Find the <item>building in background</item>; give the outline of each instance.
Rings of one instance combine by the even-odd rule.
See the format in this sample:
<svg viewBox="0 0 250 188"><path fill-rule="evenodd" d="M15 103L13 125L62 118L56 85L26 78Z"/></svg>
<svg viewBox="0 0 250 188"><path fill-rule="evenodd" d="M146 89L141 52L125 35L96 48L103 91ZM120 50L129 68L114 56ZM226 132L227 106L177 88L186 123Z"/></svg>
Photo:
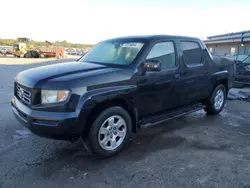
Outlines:
<svg viewBox="0 0 250 188"><path fill-rule="evenodd" d="M250 30L248 31L244 31L226 34L217 35L208 37L207 38L204 42L212 55L218 55L222 56L227 55L225 56L244 55L250 55Z"/></svg>

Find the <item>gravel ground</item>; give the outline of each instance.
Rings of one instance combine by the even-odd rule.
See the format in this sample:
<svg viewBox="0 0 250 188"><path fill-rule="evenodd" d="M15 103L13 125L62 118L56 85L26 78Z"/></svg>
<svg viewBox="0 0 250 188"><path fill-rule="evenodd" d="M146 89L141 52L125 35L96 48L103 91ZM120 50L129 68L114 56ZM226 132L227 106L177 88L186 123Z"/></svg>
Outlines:
<svg viewBox="0 0 250 188"><path fill-rule="evenodd" d="M41 63L35 62L27 64L17 63L15 58L11 63L5 63L0 59L0 173L0 187L23 187L49 188L80 187L122 187L135 188L152 187L156 188L167 187L175 188L179 187L192 188L200 187L227 188L245 188L250 187L250 113L249 103L235 100L227 101L226 107L219 116L208 116L202 111L197 112L169 122L142 131L138 134L133 136L125 150L115 157L102 160L97 160L88 155L82 146L81 142L71 143L58 141L37 137L21 126L14 117L10 108L10 102L13 91L13 77L20 71L32 67L71 60L56 60Z"/></svg>

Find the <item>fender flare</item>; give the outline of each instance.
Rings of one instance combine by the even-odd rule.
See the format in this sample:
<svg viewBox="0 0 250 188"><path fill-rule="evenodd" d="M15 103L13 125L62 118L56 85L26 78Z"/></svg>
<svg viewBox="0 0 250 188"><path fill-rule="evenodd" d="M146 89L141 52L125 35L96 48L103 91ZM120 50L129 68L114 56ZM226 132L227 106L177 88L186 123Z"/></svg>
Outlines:
<svg viewBox="0 0 250 188"><path fill-rule="evenodd" d="M90 125L86 125L88 117L95 106L103 102L110 100L121 99L125 100L128 105L129 110L132 114L135 119L135 123L137 123L138 118L136 104L134 98L135 100L136 94L136 88L138 88L134 85L128 85L124 86L118 86L106 88L97 89L86 92L79 100L76 109L77 117L78 115L77 122L80 132L84 131L85 127Z"/></svg>
<svg viewBox="0 0 250 188"><path fill-rule="evenodd" d="M222 70L224 71L219 71L212 74L212 82L215 83L220 80L228 79L229 77L229 72L226 70Z"/></svg>

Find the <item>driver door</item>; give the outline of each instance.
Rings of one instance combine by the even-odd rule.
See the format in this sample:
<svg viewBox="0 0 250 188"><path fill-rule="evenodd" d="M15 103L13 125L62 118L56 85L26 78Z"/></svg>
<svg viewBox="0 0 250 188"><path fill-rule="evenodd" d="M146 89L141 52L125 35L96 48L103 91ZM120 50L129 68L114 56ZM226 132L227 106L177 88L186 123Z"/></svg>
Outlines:
<svg viewBox="0 0 250 188"><path fill-rule="evenodd" d="M161 41L153 44L151 49L147 55L146 60L158 60L161 64L161 71L147 71L145 74L140 76L137 83L138 87L138 93L139 97L138 98L139 104L138 113L139 117L143 117L154 114L158 112L166 110L172 108L176 106L175 91L175 85L176 79L180 76L180 72L179 67L177 62L177 58L175 45L173 41Z"/></svg>

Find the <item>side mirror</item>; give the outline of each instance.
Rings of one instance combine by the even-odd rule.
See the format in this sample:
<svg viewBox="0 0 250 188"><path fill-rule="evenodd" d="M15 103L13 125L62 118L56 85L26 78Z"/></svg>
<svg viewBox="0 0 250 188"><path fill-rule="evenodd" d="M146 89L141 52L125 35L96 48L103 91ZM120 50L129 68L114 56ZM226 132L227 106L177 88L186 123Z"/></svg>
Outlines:
<svg viewBox="0 0 250 188"><path fill-rule="evenodd" d="M145 72L150 71L160 71L161 69L161 62L159 60L155 60L150 59L146 60L143 64L143 68Z"/></svg>

